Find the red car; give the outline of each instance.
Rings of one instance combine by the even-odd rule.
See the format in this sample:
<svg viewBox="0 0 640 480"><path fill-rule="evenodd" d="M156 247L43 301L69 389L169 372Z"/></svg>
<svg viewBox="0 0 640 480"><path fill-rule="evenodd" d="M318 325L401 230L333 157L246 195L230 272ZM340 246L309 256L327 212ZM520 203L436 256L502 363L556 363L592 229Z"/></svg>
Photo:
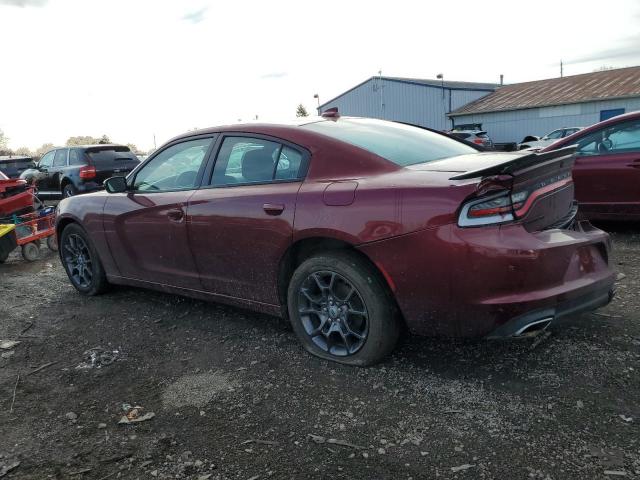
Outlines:
<svg viewBox="0 0 640 480"><path fill-rule="evenodd" d="M34 195L33 188L27 184L26 180L16 179L10 179L0 171L0 224L3 218L9 217L14 214L18 215L27 213L33 210L34 200Z"/></svg>
<svg viewBox="0 0 640 480"><path fill-rule="evenodd" d="M433 335L506 337L522 335L570 314L592 310L611 301L614 275L608 265L610 242L608 235L586 223L574 222L573 148L542 154L480 152L464 143L430 130L379 120L338 117L334 115L300 124L244 124L191 132L171 140L126 177L113 177L105 182L106 191L61 201L57 223L61 260L75 289L88 296L102 292L111 284L126 284L222 302L276 315L288 316L305 349L319 357L355 365L368 365L380 360L393 349L403 325L416 334Z"/></svg>
<svg viewBox="0 0 640 480"><path fill-rule="evenodd" d="M573 172L576 198L580 205L580 213L589 219L614 220L640 220L640 112L632 112L603 121L560 140L541 150L545 152L577 144L577 155Z"/></svg>

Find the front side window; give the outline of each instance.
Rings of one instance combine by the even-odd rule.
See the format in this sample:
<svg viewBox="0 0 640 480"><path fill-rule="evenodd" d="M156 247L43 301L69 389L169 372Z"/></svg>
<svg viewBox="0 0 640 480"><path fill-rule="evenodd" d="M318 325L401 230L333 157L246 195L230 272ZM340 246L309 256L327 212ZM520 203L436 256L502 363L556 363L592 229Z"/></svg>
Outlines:
<svg viewBox="0 0 640 480"><path fill-rule="evenodd" d="M53 165L53 161L55 153L55 151L51 151L47 153L40 160L38 165L44 167L50 167Z"/></svg>
<svg viewBox="0 0 640 480"><path fill-rule="evenodd" d="M583 137L577 141L579 155L586 156L621 153L640 152L640 120L634 120L628 122L620 123L601 130L596 131Z"/></svg>
<svg viewBox="0 0 640 480"><path fill-rule="evenodd" d="M66 149L61 149L56 151L53 163L54 168L55 167L59 167L66 166L67 154L68 150Z"/></svg>
<svg viewBox="0 0 640 480"><path fill-rule="evenodd" d="M162 151L148 163L136 174L133 186L135 191L146 192L155 192L181 190L191 190L197 188L197 179L198 173L204 161L212 139L208 138L188 141L173 145Z"/></svg>
<svg viewBox="0 0 640 480"><path fill-rule="evenodd" d="M404 124L373 119L340 119L336 121L321 121L304 125L301 127L314 131L367 150L400 166L406 166L430 162L460 155L477 153L478 150L446 136L424 129Z"/></svg>
<svg viewBox="0 0 640 480"><path fill-rule="evenodd" d="M300 175L303 157L299 151L279 143L263 139L244 137L226 137L221 145L214 168L212 182L213 186L225 186L237 184L268 183L277 180L291 180L298 179Z"/></svg>

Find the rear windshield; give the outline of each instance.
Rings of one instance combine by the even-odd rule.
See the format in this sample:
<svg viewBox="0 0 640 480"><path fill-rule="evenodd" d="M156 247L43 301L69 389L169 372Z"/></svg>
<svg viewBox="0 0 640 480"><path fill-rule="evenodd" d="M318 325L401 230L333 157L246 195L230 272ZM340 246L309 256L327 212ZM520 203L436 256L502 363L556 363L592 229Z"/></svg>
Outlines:
<svg viewBox="0 0 640 480"><path fill-rule="evenodd" d="M403 166L429 162L445 158L466 154L477 153L477 150L446 136L435 133L428 130L403 124L372 119L340 119L336 121L324 121L303 125L304 128L326 135L362 148L380 156L398 165Z"/></svg>
<svg viewBox="0 0 640 480"><path fill-rule="evenodd" d="M457 132L453 132L452 131L451 136L462 139L466 139L470 137L472 135L468 133Z"/></svg>
<svg viewBox="0 0 640 480"><path fill-rule="evenodd" d="M113 165L117 162L133 161L138 162L137 156L125 147L117 147L112 149L88 150L86 153L90 159L91 164L98 167L102 166L104 167Z"/></svg>
<svg viewBox="0 0 640 480"><path fill-rule="evenodd" d="M0 169L5 168L5 169L10 168L15 168L13 169L28 167L33 165L33 159L20 159L18 160L0 160Z"/></svg>

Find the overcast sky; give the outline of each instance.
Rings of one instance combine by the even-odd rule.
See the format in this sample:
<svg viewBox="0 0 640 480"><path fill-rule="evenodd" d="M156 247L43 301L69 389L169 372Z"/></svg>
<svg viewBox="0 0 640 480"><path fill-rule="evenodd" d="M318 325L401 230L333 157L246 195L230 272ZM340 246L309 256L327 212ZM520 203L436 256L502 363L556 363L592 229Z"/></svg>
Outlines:
<svg viewBox="0 0 640 480"><path fill-rule="evenodd" d="M443 73L446 80L497 82L501 72L508 83L559 76L559 59L565 60L565 75L590 72L602 66L617 67L640 65L640 0L579 1L541 0L530 2L484 0L446 2L404 1L292 0L221 1L193 0L172 1L102 0L0 0L0 127L10 139L9 146L35 148L46 142L61 144L70 136L107 134L114 142L135 143L144 150L153 147L154 132L159 144L187 130L242 120L293 117L297 104L303 103L311 113L315 106L314 93L324 102L382 70L383 75L428 78Z"/></svg>

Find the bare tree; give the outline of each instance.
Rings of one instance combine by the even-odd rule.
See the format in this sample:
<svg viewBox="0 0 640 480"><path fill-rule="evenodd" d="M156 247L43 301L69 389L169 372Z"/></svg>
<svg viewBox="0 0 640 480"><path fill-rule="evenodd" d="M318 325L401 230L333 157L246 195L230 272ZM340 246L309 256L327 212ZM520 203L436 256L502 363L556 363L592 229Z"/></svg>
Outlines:
<svg viewBox="0 0 640 480"><path fill-rule="evenodd" d="M0 131L0 155L8 155L12 154L12 152L8 147L8 138L1 129Z"/></svg>
<svg viewBox="0 0 640 480"><path fill-rule="evenodd" d="M34 156L33 152L27 147L23 147L25 146L17 148L14 154L18 155L32 157Z"/></svg>
<svg viewBox="0 0 640 480"><path fill-rule="evenodd" d="M38 158L40 158L46 153L50 150L54 148L54 145L51 143L45 143L34 152L34 156Z"/></svg>

